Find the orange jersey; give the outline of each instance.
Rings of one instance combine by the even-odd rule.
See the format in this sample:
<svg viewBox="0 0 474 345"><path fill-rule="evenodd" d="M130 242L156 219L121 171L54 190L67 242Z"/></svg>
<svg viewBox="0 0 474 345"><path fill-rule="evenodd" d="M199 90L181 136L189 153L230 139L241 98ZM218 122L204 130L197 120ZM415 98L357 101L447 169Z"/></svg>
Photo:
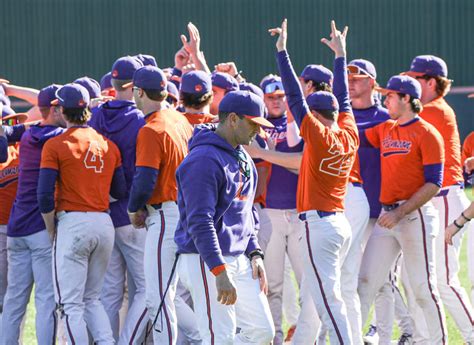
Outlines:
<svg viewBox="0 0 474 345"><path fill-rule="evenodd" d="M191 136L193 130L188 121L181 113L171 109L165 109L149 115L146 119L146 125L140 129L137 139L136 162L136 166L147 167L158 169L159 171L158 179L152 195L146 204L157 204L168 201L177 201L177 185L175 175L177 168L188 153L188 141Z"/></svg>
<svg viewBox="0 0 474 345"><path fill-rule="evenodd" d="M256 193L254 203L258 203L266 207L266 201L267 185L271 175L272 164L266 161L260 161L255 163L258 175L258 179Z"/></svg>
<svg viewBox="0 0 474 345"><path fill-rule="evenodd" d="M19 154L17 146L8 146L8 158L6 162L0 164L0 201L1 205L0 210L0 224L4 225L8 223L12 206L15 199L18 185L19 165Z"/></svg>
<svg viewBox="0 0 474 345"><path fill-rule="evenodd" d="M363 181L360 173L360 169L359 156L357 152L356 155L354 163L349 176L349 182L354 183L363 183Z"/></svg>
<svg viewBox="0 0 474 345"><path fill-rule="evenodd" d="M115 170L122 165L120 153L116 145L89 127L73 127L68 129L62 134L47 141L42 151L41 168L55 169L59 172L56 197L56 211L73 211L88 212L106 211L109 207L109 195L111 183Z"/></svg>
<svg viewBox="0 0 474 345"><path fill-rule="evenodd" d="M208 114L201 114L183 113L190 125L195 126L200 124L216 122L218 118L216 115Z"/></svg>
<svg viewBox="0 0 474 345"><path fill-rule="evenodd" d="M340 129L333 129L326 127L310 113L304 116L300 129L301 135L305 142L298 184L297 197L297 212L303 212L311 210L316 210L330 212L340 212L344 210L344 199L347 189L350 172L353 166L359 144L358 132L353 115L350 113L340 112L338 122Z"/></svg>
<svg viewBox="0 0 474 345"><path fill-rule="evenodd" d="M453 110L442 97L438 97L430 102L423 106L423 111L419 114L423 119L432 125L438 130L442 137L444 142L445 157L444 174L443 187L458 184L464 181L462 173L461 156L461 149L460 138L455 114Z"/></svg>
<svg viewBox="0 0 474 345"><path fill-rule="evenodd" d="M381 161L381 186L382 184L380 199L381 203L386 204L392 204L403 200L407 200L425 184L424 166L431 165L440 165L444 163L444 156L443 139L437 130L427 122L418 117L408 123L400 125L395 120L389 120L374 127L365 130L365 136L372 146L380 149Z"/></svg>
<svg viewBox="0 0 474 345"><path fill-rule="evenodd" d="M474 131L468 135L464 141L462 149L462 156L461 158L463 166L466 160L466 159L474 156Z"/></svg>

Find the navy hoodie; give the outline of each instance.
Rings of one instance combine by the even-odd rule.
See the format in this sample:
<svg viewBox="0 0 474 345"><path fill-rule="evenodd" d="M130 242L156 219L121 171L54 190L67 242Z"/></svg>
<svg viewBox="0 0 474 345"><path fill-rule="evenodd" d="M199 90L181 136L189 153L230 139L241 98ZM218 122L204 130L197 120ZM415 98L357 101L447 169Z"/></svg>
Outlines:
<svg viewBox="0 0 474 345"><path fill-rule="evenodd" d="M119 148L122 158L122 166L123 166L127 190L127 197L110 204L111 217L115 228L131 224L127 212L128 196L132 183L135 172L136 150L136 139L139 131L145 124L144 116L142 112L138 110L134 102L130 101L116 100L111 100L94 109L89 125L98 132L114 142Z"/></svg>
<svg viewBox="0 0 474 345"><path fill-rule="evenodd" d="M236 150L226 141L215 133L213 125L200 125L195 130L194 134L189 143L190 152L178 168L176 174L178 189L178 203L180 218L175 235L179 253L199 253L211 271L215 267L225 264L223 256L236 256L249 253L254 250L259 248L254 228L254 221L252 209L257 180L256 168L250 156L239 146Z"/></svg>

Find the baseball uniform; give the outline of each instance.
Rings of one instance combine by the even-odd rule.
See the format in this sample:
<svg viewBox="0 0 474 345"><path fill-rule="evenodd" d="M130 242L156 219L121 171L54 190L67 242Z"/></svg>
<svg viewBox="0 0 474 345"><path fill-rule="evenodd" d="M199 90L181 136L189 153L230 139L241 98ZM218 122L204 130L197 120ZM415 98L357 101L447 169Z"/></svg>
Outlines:
<svg viewBox="0 0 474 345"><path fill-rule="evenodd" d="M362 265L365 269L365 274L361 273L359 285L363 323L366 320L369 308L377 292L382 286L401 249L406 261L410 284L413 288L418 303L422 308L429 327L431 343L447 344L447 337L444 314L435 281L434 248L434 239L438 230L438 220L437 213L430 201L424 205L407 215L392 229L388 230L376 224L365 251ZM361 145L379 148L381 153L382 187L380 198L383 208L382 214L391 211L410 198L427 182L441 186L444 157L442 140L435 128L420 118L416 116L411 120L400 125L397 121L390 120L362 132ZM413 78L396 76L389 80L387 90L406 93L418 99L421 94L421 87Z"/></svg>
<svg viewBox="0 0 474 345"><path fill-rule="evenodd" d="M471 283L471 304L474 300L474 234L470 230L472 226L468 224L467 229L468 235L468 244L467 248L468 264L469 276ZM462 153L461 160L463 167L467 158L474 157L474 132L471 132L466 138L463 143L462 148ZM470 183L472 184L472 180Z"/></svg>
<svg viewBox="0 0 474 345"><path fill-rule="evenodd" d="M348 94L346 64L345 57L335 59L335 66L339 65L344 70L345 88L340 89L346 95L337 95L343 102L339 108L337 99L330 93L322 91L311 94L305 101L301 88L286 51L280 51L277 58L285 92L290 109L300 129L302 137L305 141L297 193L297 209L305 223L305 233L304 240L307 251L304 258L305 278L310 286L315 286L311 293L319 315L328 332L332 343L352 343L352 336L344 302L341 296L341 267L349 248L351 233L350 226L344 215L344 199L350 172L354 162L359 140L354 118L351 112ZM339 111L339 129L335 130L324 126L310 111L311 106L313 110L327 109L333 112Z"/></svg>

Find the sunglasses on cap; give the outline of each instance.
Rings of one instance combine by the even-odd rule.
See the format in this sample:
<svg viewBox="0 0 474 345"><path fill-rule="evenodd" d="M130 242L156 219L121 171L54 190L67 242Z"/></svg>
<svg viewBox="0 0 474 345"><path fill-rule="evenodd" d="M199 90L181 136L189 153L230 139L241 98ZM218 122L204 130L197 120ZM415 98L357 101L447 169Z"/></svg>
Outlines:
<svg viewBox="0 0 474 345"><path fill-rule="evenodd" d="M372 78L365 70L355 65L348 65L347 68L349 77L352 77L356 76L359 78Z"/></svg>
<svg viewBox="0 0 474 345"><path fill-rule="evenodd" d="M273 93L277 91L281 91L284 92L283 84L280 82L272 82L265 86L264 92L265 94L269 94Z"/></svg>
<svg viewBox="0 0 474 345"><path fill-rule="evenodd" d="M19 124L20 122L19 118L15 117L14 118L10 118L8 119L2 120L2 124L8 126L13 126Z"/></svg>

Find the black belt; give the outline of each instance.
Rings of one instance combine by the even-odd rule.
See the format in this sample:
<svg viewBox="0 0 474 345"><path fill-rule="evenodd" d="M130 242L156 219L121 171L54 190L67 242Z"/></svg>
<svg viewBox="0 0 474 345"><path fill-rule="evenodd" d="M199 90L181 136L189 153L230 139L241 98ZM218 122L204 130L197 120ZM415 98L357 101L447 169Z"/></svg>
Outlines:
<svg viewBox="0 0 474 345"><path fill-rule="evenodd" d="M336 212L329 212L316 210L317 213L320 218L328 217L329 216L336 215ZM305 221L307 220L306 213L302 213L300 214L299 215L299 219L303 221Z"/></svg>
<svg viewBox="0 0 474 345"><path fill-rule="evenodd" d="M382 204L382 209L383 207L384 211L388 212L393 210L399 207L400 205L399 203L396 203L392 204Z"/></svg>
<svg viewBox="0 0 474 345"><path fill-rule="evenodd" d="M162 203L156 204L151 204L150 206L154 208L156 210L162 209L163 201ZM177 202L176 201L172 201L176 204L177 206Z"/></svg>
<svg viewBox="0 0 474 345"><path fill-rule="evenodd" d="M354 182L351 184L355 187L363 187L363 184L359 182Z"/></svg>

